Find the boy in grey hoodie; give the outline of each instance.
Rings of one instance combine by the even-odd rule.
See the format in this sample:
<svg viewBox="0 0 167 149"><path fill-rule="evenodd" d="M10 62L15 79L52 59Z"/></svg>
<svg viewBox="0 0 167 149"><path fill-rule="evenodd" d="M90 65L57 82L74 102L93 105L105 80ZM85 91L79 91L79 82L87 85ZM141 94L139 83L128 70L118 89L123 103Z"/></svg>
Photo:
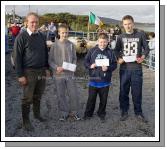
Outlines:
<svg viewBox="0 0 167 149"><path fill-rule="evenodd" d="M73 77L75 72L64 69L63 64L65 62L72 64L76 64L77 59L74 44L67 39L68 37L68 28L67 26L62 24L58 28L58 35L60 36L59 40L55 40L55 42L51 47L49 55L49 64L53 71L54 76L56 83L55 83L57 91L58 102L58 106L60 114L60 116L59 120L61 121L65 121L69 116L73 118L75 120L80 120L80 118L78 116L78 110L79 104L78 99L79 101L78 95L76 92L76 86Z"/></svg>

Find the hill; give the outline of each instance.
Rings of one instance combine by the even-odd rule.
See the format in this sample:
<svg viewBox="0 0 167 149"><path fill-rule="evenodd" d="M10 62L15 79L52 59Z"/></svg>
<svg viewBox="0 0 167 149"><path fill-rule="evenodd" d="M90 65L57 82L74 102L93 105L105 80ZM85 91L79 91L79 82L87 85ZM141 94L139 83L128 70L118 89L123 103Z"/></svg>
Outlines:
<svg viewBox="0 0 167 149"><path fill-rule="evenodd" d="M155 25L155 23L145 23L135 22L135 27L146 31L154 31ZM121 26L122 24L123 23L119 20L114 19L110 18L103 17L99 17L102 21L102 22L106 24L110 24L117 25L117 24Z"/></svg>

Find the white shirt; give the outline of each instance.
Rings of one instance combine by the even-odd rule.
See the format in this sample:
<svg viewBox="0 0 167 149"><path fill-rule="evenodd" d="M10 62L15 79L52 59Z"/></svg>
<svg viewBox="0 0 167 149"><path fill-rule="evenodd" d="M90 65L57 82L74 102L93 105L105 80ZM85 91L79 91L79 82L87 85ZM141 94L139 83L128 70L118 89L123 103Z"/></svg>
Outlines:
<svg viewBox="0 0 167 149"><path fill-rule="evenodd" d="M29 35L30 37L33 32L28 28L27 27L27 31ZM38 31L34 32L37 33L38 33Z"/></svg>

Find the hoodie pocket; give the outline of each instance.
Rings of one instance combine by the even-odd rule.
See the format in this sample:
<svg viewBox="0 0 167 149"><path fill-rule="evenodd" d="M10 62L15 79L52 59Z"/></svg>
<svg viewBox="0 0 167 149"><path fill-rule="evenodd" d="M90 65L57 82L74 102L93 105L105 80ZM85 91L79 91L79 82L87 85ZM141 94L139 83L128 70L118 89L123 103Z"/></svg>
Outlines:
<svg viewBox="0 0 167 149"><path fill-rule="evenodd" d="M100 74L101 79L107 81L110 79L111 79L111 73L107 71L101 71Z"/></svg>
<svg viewBox="0 0 167 149"><path fill-rule="evenodd" d="M89 71L89 75L92 77L96 77L97 74L96 69L92 69Z"/></svg>

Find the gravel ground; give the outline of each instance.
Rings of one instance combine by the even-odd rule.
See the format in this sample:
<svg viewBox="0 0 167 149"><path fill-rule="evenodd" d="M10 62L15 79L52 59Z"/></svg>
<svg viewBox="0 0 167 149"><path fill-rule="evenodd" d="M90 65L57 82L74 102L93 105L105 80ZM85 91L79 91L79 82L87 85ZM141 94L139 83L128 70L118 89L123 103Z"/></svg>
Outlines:
<svg viewBox="0 0 167 149"><path fill-rule="evenodd" d="M6 65L5 72L6 75L5 80L5 136L8 137L154 137L155 135L155 122L154 124L155 117L154 113L155 109L155 84L154 86L155 73L144 67L143 68L144 79L143 92L143 112L149 123L144 123L136 120L134 116L132 100L130 98L130 103L129 116L128 120L122 122L119 120L120 116L118 96L119 94L119 83L118 68L113 74L113 79L112 77L113 85L110 89L106 111L106 122L102 124L96 114L99 102L99 97L96 103L96 107L93 118L89 120L83 121L72 121L60 122L58 119L58 111L56 95L54 95L54 85L52 79L48 79L44 95L43 95L41 103L41 115L47 119L47 121L42 123L37 120L33 118L32 110L31 109L30 118L35 129L33 132L28 132L22 129L21 120L21 103L20 99L22 95L22 91L16 79L16 75L10 63L10 54L6 54L5 67ZM83 66L83 61L81 58L78 62L78 68L76 74L80 79L76 81L80 97L80 103L81 107L80 112L81 118L84 112L87 100L88 92L87 81L81 79L85 73Z"/></svg>

